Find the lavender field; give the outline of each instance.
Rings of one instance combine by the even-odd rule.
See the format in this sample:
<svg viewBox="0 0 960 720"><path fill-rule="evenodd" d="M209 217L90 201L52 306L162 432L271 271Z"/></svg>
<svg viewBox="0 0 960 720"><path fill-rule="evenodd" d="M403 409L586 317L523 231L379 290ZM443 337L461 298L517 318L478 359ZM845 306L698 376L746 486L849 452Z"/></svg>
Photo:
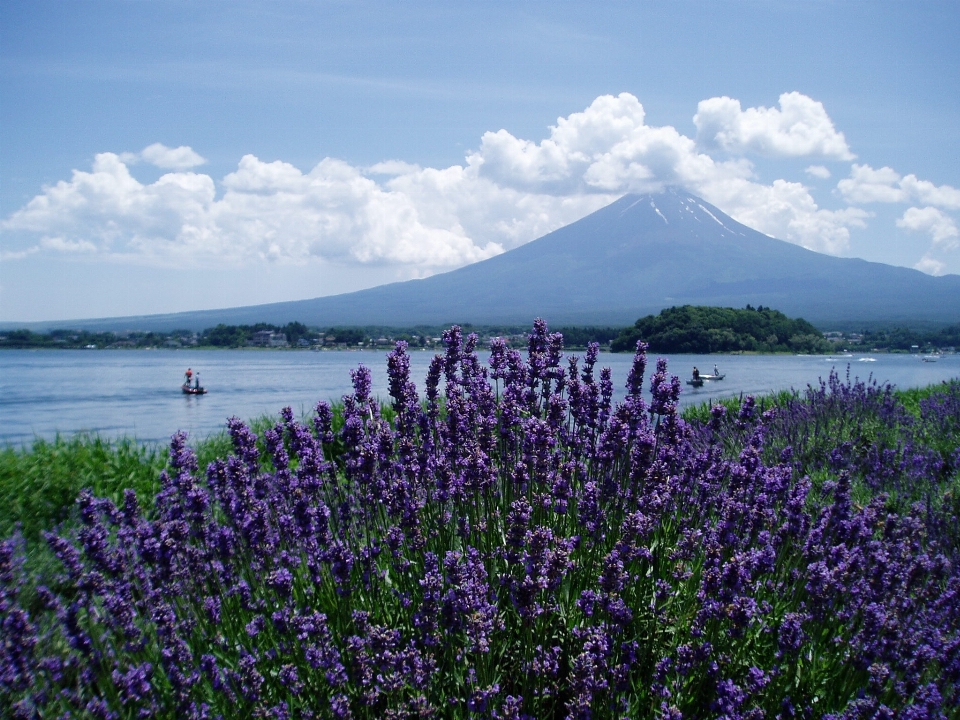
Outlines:
<svg viewBox="0 0 960 720"><path fill-rule="evenodd" d="M159 494L146 510L131 490L119 504L84 493L77 501L79 524L46 534L49 562L24 558L26 542L15 534L0 545L0 709L16 718L421 718L789 718L958 717L960 686L960 381L912 393L835 376L803 393L728 402L680 417L680 382L661 359L649 373L644 346L639 344L621 401L615 402L609 370L596 370L596 346L581 359L564 357L561 338L537 320L525 355L495 340L486 364L456 326L444 335L446 352L430 363L422 401L402 342L388 358L390 408L371 397L371 371L357 368L341 410L320 401L309 425L285 409L278 424L257 436L238 419L229 423L233 452L201 468L182 434L174 435Z"/></svg>

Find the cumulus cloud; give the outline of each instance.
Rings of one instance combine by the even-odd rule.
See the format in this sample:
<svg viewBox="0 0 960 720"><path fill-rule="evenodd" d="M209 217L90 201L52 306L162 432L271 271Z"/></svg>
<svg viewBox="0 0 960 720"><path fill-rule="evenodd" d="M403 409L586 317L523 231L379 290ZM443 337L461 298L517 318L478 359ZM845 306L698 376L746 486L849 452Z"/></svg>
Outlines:
<svg viewBox="0 0 960 720"><path fill-rule="evenodd" d="M850 203L895 202L903 202L906 198L906 194L898 184L902 177L891 168L885 167L876 170L868 165L861 165L853 164L850 177L839 181L837 187L843 197Z"/></svg>
<svg viewBox="0 0 960 720"><path fill-rule="evenodd" d="M122 153L119 157L125 164L132 164L140 161L144 161L162 169L185 170L207 163L206 159L197 153L189 146L180 146L176 148L170 148L160 143L153 143L138 153Z"/></svg>
<svg viewBox="0 0 960 720"><path fill-rule="evenodd" d="M779 99L779 109L762 107L742 109L740 101L726 96L707 99L700 102L694 120L697 130L697 142L706 149L717 148L736 153L751 152L774 157L792 157L817 156L840 160L850 160L855 157L850 150L842 132L837 131L822 104L798 92L783 93Z"/></svg>
<svg viewBox="0 0 960 720"><path fill-rule="evenodd" d="M85 240L69 240L59 237L48 237L42 239L38 248L48 249L68 253L96 253L97 247L92 243Z"/></svg>
<svg viewBox="0 0 960 720"><path fill-rule="evenodd" d="M875 169L868 165L853 164L849 177L839 181L837 187L844 199L851 203L870 203L877 202L888 203L917 202L952 210L960 209L960 189L947 185L937 186L931 182L919 179L913 174L902 176L890 167Z"/></svg>
<svg viewBox="0 0 960 720"><path fill-rule="evenodd" d="M954 210L960 209L960 189L955 188L948 185L936 186L931 182L917 179L915 175L911 174L904 177L900 182L900 186L909 197L921 203L938 206L945 209Z"/></svg>
<svg viewBox="0 0 960 720"><path fill-rule="evenodd" d="M946 267L944 263L932 257L927 253L914 266L914 268L931 275L938 276L943 275Z"/></svg>
<svg viewBox="0 0 960 720"><path fill-rule="evenodd" d="M399 160L387 160L375 164L367 169L368 173L376 175L387 175L392 176L408 174L417 172L421 169L419 165L409 163Z"/></svg>
<svg viewBox="0 0 960 720"><path fill-rule="evenodd" d="M5 250L0 250L0 261L11 261L23 259L40 251L40 247L36 245L22 250L11 251Z"/></svg>
<svg viewBox="0 0 960 720"><path fill-rule="evenodd" d="M910 207L896 223L898 227L914 232L928 234L933 242L928 251L914 267L919 270L934 275L944 275L946 265L934 256L943 252L957 249L960 245L960 233L954 220L936 207L928 206L923 208L915 207Z"/></svg>
<svg viewBox="0 0 960 720"><path fill-rule="evenodd" d="M302 262L313 256L364 263L406 263L431 266L450 266L479 260L503 250L496 242L478 246L458 227L425 226L408 196L386 190L345 163L327 158L306 175L292 165L278 161L266 164L251 155L243 156L236 171L223 178L224 195L218 199L214 181L209 176L190 172L168 173L149 185L138 182L117 155L106 152L95 157L92 172L74 171L72 179L49 187L6 221L5 229L43 233L42 247L61 250L94 249L102 254L165 264L216 262L240 263L252 259Z"/></svg>
<svg viewBox="0 0 960 720"><path fill-rule="evenodd" d="M75 170L71 178L48 187L3 222L0 228L19 242L46 252L97 254L122 261L170 265L272 261L302 263L318 257L342 263L398 265L422 274L480 260L517 246L586 215L628 192L656 191L670 185L683 187L705 198L740 221L770 235L822 251L842 254L848 247L851 228L862 227L869 213L856 207L835 211L820 208L805 185L783 179L764 184L756 178L752 162L740 156L716 160L697 142L669 126L648 126L643 106L635 96L627 93L597 97L585 110L560 118L541 141L517 138L506 130L485 133L461 165L430 169L393 159L362 168L328 157L307 172L283 161L265 162L252 155L243 156L236 170L217 182L208 175L188 170L203 159L187 146L171 149L156 143L136 155L98 154L90 172ZM697 128L720 128L710 136L732 151L763 151L769 154L852 157L820 104L795 92L780 97L780 110L763 108L740 110L739 102L719 97L700 104ZM129 164L142 160L174 169L154 182L141 184L130 172ZM733 120L720 122L711 114L718 107L730 108L737 105Z"/></svg>
<svg viewBox="0 0 960 720"><path fill-rule="evenodd" d="M960 233L953 219L935 207L928 207L923 208L913 207L909 208L900 219L896 221L897 226L911 231L928 233L935 244L940 245L950 250L958 246L957 239Z"/></svg>
<svg viewBox="0 0 960 720"><path fill-rule="evenodd" d="M804 170L810 176L820 179L827 179L831 177L831 173L829 169L822 165L811 165Z"/></svg>

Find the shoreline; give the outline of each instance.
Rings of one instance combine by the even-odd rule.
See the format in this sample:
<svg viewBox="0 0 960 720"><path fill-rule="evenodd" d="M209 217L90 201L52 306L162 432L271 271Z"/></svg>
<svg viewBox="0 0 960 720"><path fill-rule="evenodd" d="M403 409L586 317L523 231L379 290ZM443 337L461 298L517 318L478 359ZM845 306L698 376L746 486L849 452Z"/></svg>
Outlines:
<svg viewBox="0 0 960 720"><path fill-rule="evenodd" d="M231 351L256 352L364 352L379 351L388 352L394 349L394 345L380 345L373 347L346 348L342 347L302 348L259 347L253 346L225 347L203 345L205 346L169 348L171 347L20 347L0 346L0 352L9 351L93 351L154 352L210 351L214 352ZM792 357L852 357L856 355L883 354L924 356L930 354L924 352L882 348L875 348L867 350L844 350L833 353L804 353L753 351L749 350L708 352L676 352L648 350L650 354L670 355L723 356ZM441 346L428 347L408 347L406 352L444 352ZM620 355L626 355L630 353L612 351L607 347L601 346L599 352ZM564 346L564 351L586 351L586 346ZM932 354L943 355L955 355L956 351L939 351Z"/></svg>
<svg viewBox="0 0 960 720"><path fill-rule="evenodd" d="M57 432L52 439L37 436L33 438L32 443L39 442L46 445L82 443L88 442L112 445L134 444L144 449L163 452L169 445L169 441L149 440L141 440L134 435L124 434L113 436L106 436L97 431L80 430L70 433ZM698 403L680 408L680 415L687 421L701 417L717 404L727 404L732 401L739 401L740 396L707 398ZM960 381L959 377L930 384L903 388L893 385L894 395L902 395L933 392L937 388ZM753 395L758 405L774 402L786 394L800 394L801 390L784 389L779 391ZM201 438L191 438L190 444L198 446L222 441L226 433L226 425L221 429L210 433ZM276 414L267 413L243 420L251 428L259 425L270 426L279 418L279 409ZM10 451L27 454L33 452L31 446L0 441L0 453ZM383 399L378 398L381 407L388 413L392 413L390 397ZM328 400L332 408L343 404L341 400Z"/></svg>

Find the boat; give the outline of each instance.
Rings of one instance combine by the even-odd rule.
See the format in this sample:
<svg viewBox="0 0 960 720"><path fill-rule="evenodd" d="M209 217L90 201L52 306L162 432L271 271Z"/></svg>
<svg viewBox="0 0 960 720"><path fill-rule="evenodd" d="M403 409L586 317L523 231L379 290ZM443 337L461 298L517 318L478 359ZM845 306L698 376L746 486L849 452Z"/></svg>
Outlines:
<svg viewBox="0 0 960 720"><path fill-rule="evenodd" d="M937 362L938 358L938 356L932 355L928 356L924 356L920 359L924 362Z"/></svg>
<svg viewBox="0 0 960 720"><path fill-rule="evenodd" d="M701 380L712 381L716 381L723 380L726 374L701 374L700 377Z"/></svg>
<svg viewBox="0 0 960 720"><path fill-rule="evenodd" d="M185 383L181 387L183 394L190 395L199 395L206 394L207 390L203 387L197 387L191 386Z"/></svg>

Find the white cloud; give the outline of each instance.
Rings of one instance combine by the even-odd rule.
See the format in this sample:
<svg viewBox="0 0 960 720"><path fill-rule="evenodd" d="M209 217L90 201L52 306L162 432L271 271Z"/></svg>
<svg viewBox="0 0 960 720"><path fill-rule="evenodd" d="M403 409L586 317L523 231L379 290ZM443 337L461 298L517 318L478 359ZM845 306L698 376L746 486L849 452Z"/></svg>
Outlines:
<svg viewBox="0 0 960 720"><path fill-rule="evenodd" d="M66 253L96 253L97 247L91 242L84 240L71 241L60 237L51 237L49 238L43 238L40 243L40 248L48 249Z"/></svg>
<svg viewBox="0 0 960 720"><path fill-rule="evenodd" d="M935 207L927 207L922 208L914 207L909 208L900 219L896 221L897 226L911 231L929 233L935 245L939 245L947 249L953 249L960 245L957 240L960 233L953 219Z"/></svg>
<svg viewBox="0 0 960 720"><path fill-rule="evenodd" d="M960 245L960 233L954 220L936 207L928 206L923 208L915 207L910 207L896 223L898 227L911 231L928 234L933 242L929 249L914 267L919 270L934 275L944 275L946 264L934 256L943 252L957 249Z"/></svg>
<svg viewBox="0 0 960 720"><path fill-rule="evenodd" d="M938 206L950 210L960 209L960 189L955 188L948 185L937 186L928 181L918 180L915 175L911 174L904 177L900 182L900 186L908 196L923 204Z"/></svg>
<svg viewBox="0 0 960 720"><path fill-rule="evenodd" d="M160 143L153 143L138 153L123 153L119 155L120 160L126 164L132 164L142 160L161 169L185 170L207 163L206 159L201 156L188 146L180 146L176 148L170 148Z"/></svg>
<svg viewBox="0 0 960 720"><path fill-rule="evenodd" d="M827 179L831 177L831 173L829 169L822 165L811 165L804 170L810 176L820 179Z"/></svg>
<svg viewBox="0 0 960 720"><path fill-rule="evenodd" d="M839 181L837 187L844 199L851 203L892 202L906 202L906 193L898 185L902 177L891 168L887 167L875 169L867 165L853 164L850 177Z"/></svg>
<svg viewBox="0 0 960 720"><path fill-rule="evenodd" d="M700 102L694 120L697 130L697 142L706 149L718 148L735 153L750 152L776 157L820 156L841 160L850 160L855 157L850 150L842 132L837 131L822 104L798 92L783 93L779 99L780 109L759 107L742 110L740 101L726 96L707 99Z"/></svg>
<svg viewBox="0 0 960 720"><path fill-rule="evenodd" d="M931 182L918 179L913 173L904 177L888 166L876 170L868 165L853 164L850 177L839 181L837 187L844 199L851 203L861 203L882 202L886 203L917 202L953 210L960 209L960 190L948 185L936 186Z"/></svg>
<svg viewBox="0 0 960 720"><path fill-rule="evenodd" d="M932 257L927 252L914 266L914 268L931 275L938 276L943 275L946 267L944 263Z"/></svg>
<svg viewBox="0 0 960 720"><path fill-rule="evenodd" d="M71 180L47 188L4 223L5 229L57 235L61 250L94 244L98 252L107 256L163 264L242 263L253 259L302 262L313 256L364 263L379 262L449 267L479 260L503 250L493 241L478 247L459 227L428 226L419 221L417 208L402 193L388 192L344 162L326 159L306 175L290 164L279 162L265 163L248 154L240 162L237 171L223 178L224 196L217 200L214 181L209 176L185 172L166 174L150 185L139 184L116 154L104 153L96 157L92 173L75 171Z"/></svg>
<svg viewBox="0 0 960 720"><path fill-rule="evenodd" d="M272 261L302 263L318 258L344 263L403 266L407 274L423 274L480 260L517 246L586 215L628 192L657 191L668 185L681 186L701 196L745 224L776 237L825 252L842 253L848 248L851 227L862 227L869 213L857 208L832 211L820 208L805 185L781 179L766 185L755 179L753 165L744 158L716 160L671 126L647 126L644 107L634 95L600 96L582 111L560 118L540 142L515 137L506 130L485 133L462 165L430 169L391 159L364 169L328 157L306 172L283 161L265 162L249 154L219 184L209 175L186 171L187 165L203 159L187 146L170 150L156 143L134 157L104 152L96 157L91 172L75 171L71 178L48 187L0 224L22 247L47 237L42 252L95 252L112 260L175 266ZM783 154L806 153L844 156L846 145L819 104L794 92L781 97L781 110L740 110L740 149L772 148ZM132 176L126 163L149 157L157 164L179 162L181 167L146 185Z"/></svg>
<svg viewBox="0 0 960 720"><path fill-rule="evenodd" d="M694 142L670 126L659 127L646 125L644 108L634 96L624 93L616 97L600 96L584 111L562 118L551 129L550 136L539 143L515 137L505 130L484 133L479 149L467 157L468 167L477 169L480 175L501 185L521 190L559 194L598 192L616 193L658 191L667 185L696 183L722 175L728 177L749 177L753 167L744 160L717 163L708 155L698 153Z"/></svg>
<svg viewBox="0 0 960 720"><path fill-rule="evenodd" d="M375 164L366 170L367 173L377 175L387 175L392 176L408 174L417 172L421 169L419 165L409 163L399 160L387 160Z"/></svg>
<svg viewBox="0 0 960 720"><path fill-rule="evenodd" d="M40 246L32 246L22 250L15 251L0 250L0 261L8 261L21 260L40 251Z"/></svg>

